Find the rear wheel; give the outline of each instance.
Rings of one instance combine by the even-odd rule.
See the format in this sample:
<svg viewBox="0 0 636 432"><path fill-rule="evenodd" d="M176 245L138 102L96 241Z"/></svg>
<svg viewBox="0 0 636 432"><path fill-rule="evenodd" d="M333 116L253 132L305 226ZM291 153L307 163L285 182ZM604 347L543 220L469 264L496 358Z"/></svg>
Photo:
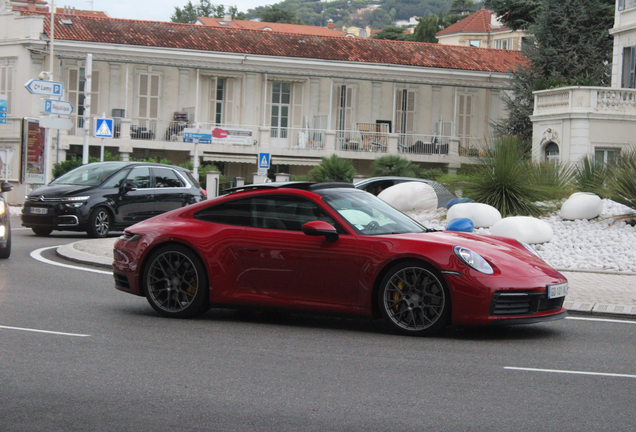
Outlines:
<svg viewBox="0 0 636 432"><path fill-rule="evenodd" d="M7 223L5 227L6 237L6 243L5 247L0 248L0 259L5 259L10 257L11 251L11 230L9 221L7 219Z"/></svg>
<svg viewBox="0 0 636 432"><path fill-rule="evenodd" d="M88 221L87 232L90 237L97 238L104 238L109 234L111 225L111 217L109 212L105 207L100 207L93 210L90 215Z"/></svg>
<svg viewBox="0 0 636 432"><path fill-rule="evenodd" d="M167 317L182 318L192 317L203 313L208 309L209 299L209 289L207 277L204 267L200 259L188 248L178 245L168 245L157 250L149 257L143 273L143 287L148 301L153 308L160 314Z"/></svg>
<svg viewBox="0 0 636 432"><path fill-rule="evenodd" d="M378 301L380 310L386 321L393 329L403 334L412 335L431 335L437 333L448 323L451 309L449 293L441 277L430 266L418 261L409 261L401 264L392 269L383 279L378 294Z"/></svg>
<svg viewBox="0 0 636 432"><path fill-rule="evenodd" d="M32 227L32 231L36 234L35 235L44 237L49 235L53 230L51 228L43 227Z"/></svg>

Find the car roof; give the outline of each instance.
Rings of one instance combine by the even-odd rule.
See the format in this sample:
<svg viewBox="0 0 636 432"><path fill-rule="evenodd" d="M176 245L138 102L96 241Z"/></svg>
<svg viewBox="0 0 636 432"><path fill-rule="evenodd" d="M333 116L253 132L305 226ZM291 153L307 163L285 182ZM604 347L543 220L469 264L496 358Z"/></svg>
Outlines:
<svg viewBox="0 0 636 432"><path fill-rule="evenodd" d="M413 178L408 177L392 176L383 176L379 177L375 177L362 180L358 181L359 182L354 183L354 187L363 186L373 182L380 181L394 180L407 181L412 181L428 183L433 183L434 181L429 179Z"/></svg>
<svg viewBox="0 0 636 432"><path fill-rule="evenodd" d="M303 181L297 181L295 182L275 182L247 185L226 189L222 192L231 193L250 190L282 189L297 189L301 190L314 191L322 189L339 188L354 188L354 184L343 182L330 182L322 183Z"/></svg>
<svg viewBox="0 0 636 432"><path fill-rule="evenodd" d="M104 162L94 162L91 164L110 165L121 165L122 168L132 166L147 166L164 167L168 167L182 170L186 170L186 168L181 167L173 165L166 164L154 162L134 161L108 161Z"/></svg>

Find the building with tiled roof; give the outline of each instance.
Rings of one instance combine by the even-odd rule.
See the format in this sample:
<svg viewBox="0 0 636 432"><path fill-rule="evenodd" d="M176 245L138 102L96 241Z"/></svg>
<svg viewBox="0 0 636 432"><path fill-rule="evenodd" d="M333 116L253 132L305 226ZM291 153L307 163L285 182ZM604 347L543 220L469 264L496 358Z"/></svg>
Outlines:
<svg viewBox="0 0 636 432"><path fill-rule="evenodd" d="M318 36L293 33L64 14L56 17L52 78L64 84L64 98L74 106L71 129L54 135L51 162L73 156L82 157L84 137L83 127L102 114L115 118L114 138L106 142L106 149L123 159L161 157L178 164L188 160L218 164L228 178L243 177L251 183L259 150L271 153L272 171L301 176L331 153L350 159L361 174L371 173L370 164L381 155L397 154L422 165L452 171L473 160L467 156L490 131L490 124L506 114L501 99L509 84L510 73L523 59L519 52L345 37ZM10 10L0 3L0 92L8 101L7 125L0 125L0 140L20 152L22 118L39 118L42 96L30 95L22 85L50 68L50 14ZM197 146L184 135L188 127L215 136ZM99 155L100 138L89 138L91 155ZM90 92L86 74L87 54L93 56ZM14 158L11 169L15 176L24 172L19 158ZM22 199L26 186L15 187L14 197Z"/></svg>
<svg viewBox="0 0 636 432"><path fill-rule="evenodd" d="M515 50L520 50L525 33L522 31L514 31L503 25L493 10L483 9L471 14L452 25L442 30L436 34L440 44L449 45Z"/></svg>
<svg viewBox="0 0 636 432"><path fill-rule="evenodd" d="M326 27L281 23L274 23L257 21L239 20L233 20L230 15L223 18L203 17L198 18L195 24L223 28L244 29L251 30L272 31L284 33L302 34L316 36L329 36L336 37L347 36L347 32L335 29L333 23Z"/></svg>

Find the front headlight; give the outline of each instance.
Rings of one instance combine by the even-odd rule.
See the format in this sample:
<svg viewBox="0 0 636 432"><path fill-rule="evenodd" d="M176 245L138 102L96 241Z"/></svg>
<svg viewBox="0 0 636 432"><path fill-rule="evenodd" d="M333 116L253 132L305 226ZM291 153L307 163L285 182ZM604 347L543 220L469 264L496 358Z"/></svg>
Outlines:
<svg viewBox="0 0 636 432"><path fill-rule="evenodd" d="M82 196L78 197L68 197L63 199L62 201L65 202L74 202L85 201L89 199L91 197L89 196Z"/></svg>
<svg viewBox="0 0 636 432"><path fill-rule="evenodd" d="M455 255L462 261L472 268L482 273L490 275L494 273L492 268L488 262L482 257L478 254L464 247L459 246L455 246L454 251Z"/></svg>
<svg viewBox="0 0 636 432"><path fill-rule="evenodd" d="M526 243L519 240L517 240L518 242L530 252L536 256L540 258L541 258L537 251L530 245Z"/></svg>
<svg viewBox="0 0 636 432"><path fill-rule="evenodd" d="M4 201L0 201L0 215L4 214L5 212L5 205Z"/></svg>

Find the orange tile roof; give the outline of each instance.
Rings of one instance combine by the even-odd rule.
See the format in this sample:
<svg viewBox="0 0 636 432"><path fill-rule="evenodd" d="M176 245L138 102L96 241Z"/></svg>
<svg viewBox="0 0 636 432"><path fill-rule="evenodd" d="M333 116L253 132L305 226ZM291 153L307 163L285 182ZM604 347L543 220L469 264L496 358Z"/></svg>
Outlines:
<svg viewBox="0 0 636 432"><path fill-rule="evenodd" d="M197 19L207 26L226 28L246 29L257 30L270 31L321 36L344 36L348 34L342 30L330 29L325 27L291 24L250 21L246 20L236 20L226 21L221 18L200 17Z"/></svg>
<svg viewBox="0 0 636 432"><path fill-rule="evenodd" d="M491 18L494 13L494 10L481 9L441 31L436 34L436 36L453 34L456 33L476 33L497 32L511 30L507 27L491 27Z"/></svg>
<svg viewBox="0 0 636 432"><path fill-rule="evenodd" d="M67 8L56 8L55 15L65 14L73 16L86 16L105 17L103 18L109 17L107 13L102 11L84 10L75 9Z"/></svg>
<svg viewBox="0 0 636 432"><path fill-rule="evenodd" d="M402 42L359 38L314 36L264 31L212 27L199 25L96 17L75 16L68 18L73 24L67 25L55 20L55 37L60 40L115 44L234 53L351 62L361 62L435 68L467 70L506 73L525 61L520 51L514 51L411 42ZM43 20L43 33L50 38L50 18ZM49 13L21 12L25 15L38 15L49 17Z"/></svg>

